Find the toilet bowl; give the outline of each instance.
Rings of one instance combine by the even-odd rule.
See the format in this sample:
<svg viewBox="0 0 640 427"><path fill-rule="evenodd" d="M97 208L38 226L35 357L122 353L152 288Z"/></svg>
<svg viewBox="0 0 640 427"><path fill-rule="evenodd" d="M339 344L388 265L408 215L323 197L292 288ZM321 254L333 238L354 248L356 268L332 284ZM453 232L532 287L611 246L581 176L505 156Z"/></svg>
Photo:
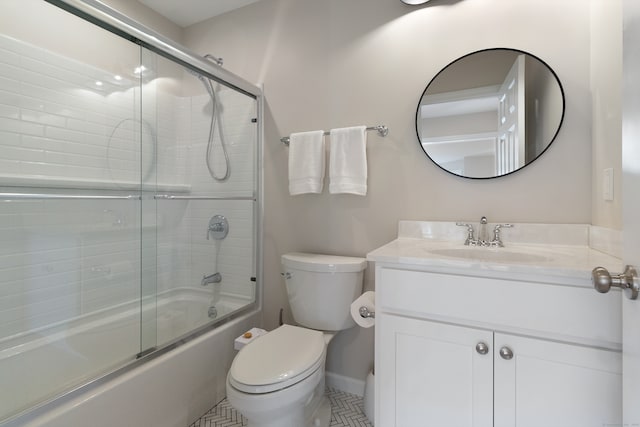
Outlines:
<svg viewBox="0 0 640 427"><path fill-rule="evenodd" d="M362 258L296 253L282 256L283 274L294 318L300 326L284 325L256 339L237 354L227 376L227 397L231 405L247 418L249 427L328 427L330 420L330 406L325 394L325 363L328 344L338 331L354 326L349 310L349 304L361 294L363 271L366 266L366 260Z"/></svg>

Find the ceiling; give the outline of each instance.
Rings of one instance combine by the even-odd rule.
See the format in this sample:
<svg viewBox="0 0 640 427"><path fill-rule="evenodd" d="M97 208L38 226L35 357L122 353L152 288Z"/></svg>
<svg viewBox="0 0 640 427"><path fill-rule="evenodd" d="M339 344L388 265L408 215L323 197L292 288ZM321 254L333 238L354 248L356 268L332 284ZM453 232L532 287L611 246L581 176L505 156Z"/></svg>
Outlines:
<svg viewBox="0 0 640 427"><path fill-rule="evenodd" d="M260 0L137 0L157 12L181 27L185 27L221 14L247 5Z"/></svg>

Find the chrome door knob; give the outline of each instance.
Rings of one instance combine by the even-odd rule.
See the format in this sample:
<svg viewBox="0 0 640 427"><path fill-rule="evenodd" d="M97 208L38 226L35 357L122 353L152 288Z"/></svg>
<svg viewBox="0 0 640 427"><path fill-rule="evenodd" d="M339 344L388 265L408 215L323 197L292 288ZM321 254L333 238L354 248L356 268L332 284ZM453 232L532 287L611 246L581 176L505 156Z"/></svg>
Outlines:
<svg viewBox="0 0 640 427"><path fill-rule="evenodd" d="M478 353L482 355L484 355L488 353L489 349L488 345L483 342L479 342L476 346L475 348Z"/></svg>
<svg viewBox="0 0 640 427"><path fill-rule="evenodd" d="M499 352L500 356L505 360L511 360L513 357L513 352L510 348L505 346L506 347L502 347Z"/></svg>
<svg viewBox="0 0 640 427"><path fill-rule="evenodd" d="M640 282L635 268L627 264L624 273L616 275L611 275L605 267L597 267L592 270L592 282L595 289L601 293L608 293L611 287L618 287L624 290L627 297L632 300L637 299L640 292Z"/></svg>

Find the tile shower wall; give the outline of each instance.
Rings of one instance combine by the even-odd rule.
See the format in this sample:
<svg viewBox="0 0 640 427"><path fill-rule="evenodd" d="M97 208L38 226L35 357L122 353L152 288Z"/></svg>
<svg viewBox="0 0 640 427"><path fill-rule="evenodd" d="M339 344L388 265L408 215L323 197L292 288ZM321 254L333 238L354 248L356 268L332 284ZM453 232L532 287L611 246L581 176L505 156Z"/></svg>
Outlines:
<svg viewBox="0 0 640 427"><path fill-rule="evenodd" d="M105 75L91 67L5 37L0 37L0 89L2 142L0 165L3 178L20 183L24 180L31 183L38 177L72 182L90 180L96 185L114 180L112 175L117 175L117 180L135 182L139 161L139 151L133 142L135 121L123 122L135 115L136 91L131 82L125 82L122 87L109 86L102 89L95 82L105 80Z"/></svg>
<svg viewBox="0 0 640 427"><path fill-rule="evenodd" d="M138 225L136 203L131 201L66 201L35 201L3 202L0 217L0 321L0 337L6 337L28 330L32 330L135 298L139 295L139 289L136 285L139 279L140 251L138 234L132 232Z"/></svg>
<svg viewBox="0 0 640 427"><path fill-rule="evenodd" d="M176 222L170 227L161 226L158 236L158 256L166 262L159 262L159 291L168 290L177 286L199 287L203 275L220 272L223 279L221 285L208 285L213 294L230 296L248 301L254 299L254 283L250 279L255 276L254 255L254 201L195 200L188 202L176 200L158 201L158 212L162 222ZM175 147L177 158L185 159L186 179L189 184L191 196L240 197L254 197L256 161L255 157L256 127L251 121L257 114L254 100L227 88L214 86L220 112L216 126L222 126L230 162L231 174L227 181L217 182L211 176L205 162L213 104L208 94L179 98L172 103L176 110L178 143ZM224 215L229 222L229 235L223 240L207 239L208 221L215 215ZM226 167L217 129L213 138L211 165L217 177L225 176ZM158 175L163 176L162 165L158 165Z"/></svg>
<svg viewBox="0 0 640 427"><path fill-rule="evenodd" d="M232 167L232 179L223 184L213 184L204 162L209 123L207 113L208 94L188 97L166 91L157 78L144 86L145 107L154 104L145 112L143 121L138 121L140 90L131 80L117 80L98 69L3 36L0 40L0 186L59 187L55 192L75 192L78 188L135 191L141 174L156 181L158 191L174 194L226 195L253 195L255 127L246 125L255 114L254 101L227 89L218 91L225 110L223 125L229 133L228 141ZM140 256L140 202L125 200L2 201L0 219L0 338L9 336L139 298ZM157 224L157 259L143 265L157 265L158 291L164 291L187 286L200 287L201 274L213 272L217 248L219 269L224 278L220 292L248 299L252 298L253 203L248 201L172 201L157 201L157 216L141 219L144 224ZM217 245L206 239L206 223L213 214L226 215L232 225L229 237ZM137 141L140 126L143 135L141 146ZM157 159L155 171L152 160Z"/></svg>

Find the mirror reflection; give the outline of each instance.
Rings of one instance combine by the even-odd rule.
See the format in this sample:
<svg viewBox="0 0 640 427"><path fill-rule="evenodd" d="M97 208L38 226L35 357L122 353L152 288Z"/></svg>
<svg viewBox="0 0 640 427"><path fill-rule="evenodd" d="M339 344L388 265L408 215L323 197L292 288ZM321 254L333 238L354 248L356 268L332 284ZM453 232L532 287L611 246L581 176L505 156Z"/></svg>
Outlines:
<svg viewBox="0 0 640 427"><path fill-rule="evenodd" d="M441 70L427 86L417 108L416 125L419 143L429 158L444 170L459 176L471 178L492 178L512 173L532 162L542 154L552 142L560 129L564 113L564 94L559 80L551 68L537 57L522 51L511 49L490 49L472 53L458 59Z"/></svg>

